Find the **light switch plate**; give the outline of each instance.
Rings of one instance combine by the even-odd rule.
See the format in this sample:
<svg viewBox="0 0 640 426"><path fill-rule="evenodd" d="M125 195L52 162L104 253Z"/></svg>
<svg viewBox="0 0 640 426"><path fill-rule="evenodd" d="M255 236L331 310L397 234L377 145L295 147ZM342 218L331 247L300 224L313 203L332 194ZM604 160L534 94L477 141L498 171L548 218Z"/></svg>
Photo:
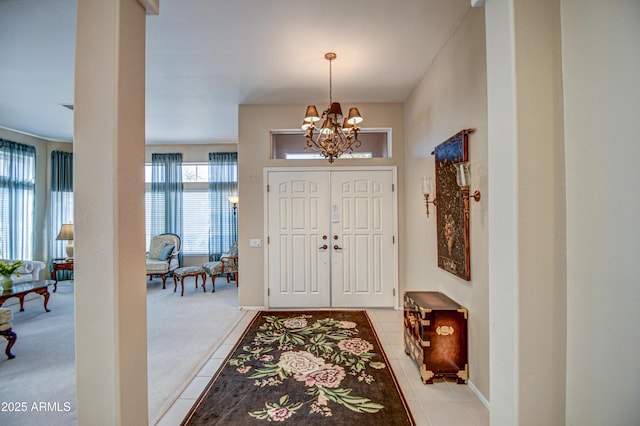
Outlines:
<svg viewBox="0 0 640 426"><path fill-rule="evenodd" d="M250 247L253 248L261 248L262 246L262 240L260 239L250 239Z"/></svg>

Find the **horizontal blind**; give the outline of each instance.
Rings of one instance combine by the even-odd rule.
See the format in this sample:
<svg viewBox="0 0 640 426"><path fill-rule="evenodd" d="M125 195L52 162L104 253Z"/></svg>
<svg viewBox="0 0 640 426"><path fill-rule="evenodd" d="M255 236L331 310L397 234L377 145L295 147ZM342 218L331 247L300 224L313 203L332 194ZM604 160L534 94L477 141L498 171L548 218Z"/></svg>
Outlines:
<svg viewBox="0 0 640 426"><path fill-rule="evenodd" d="M197 190L188 190L185 184L185 190L183 194L183 217L184 221L183 228L183 250L184 254L195 255L208 255L209 218L210 214L209 209L209 197L208 188Z"/></svg>

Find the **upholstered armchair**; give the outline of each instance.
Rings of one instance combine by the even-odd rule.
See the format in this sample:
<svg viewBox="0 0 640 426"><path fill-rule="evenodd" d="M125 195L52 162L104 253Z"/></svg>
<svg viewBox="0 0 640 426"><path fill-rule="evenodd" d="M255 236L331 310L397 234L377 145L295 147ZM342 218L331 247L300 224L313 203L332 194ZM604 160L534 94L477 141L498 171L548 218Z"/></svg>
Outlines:
<svg viewBox="0 0 640 426"><path fill-rule="evenodd" d="M207 274L211 277L213 287L213 291L215 291L215 276L226 274L226 278L228 283L230 282L230 275L234 274L237 287L239 282L238 271L238 246L236 241L231 246L228 253L222 255L219 261L214 261L203 264L203 268Z"/></svg>
<svg viewBox="0 0 640 426"><path fill-rule="evenodd" d="M161 276L163 283L163 290L165 287L167 275L179 267L179 256L181 248L181 240L178 235L170 233L166 233L152 237L146 260L146 273L151 279L154 275Z"/></svg>

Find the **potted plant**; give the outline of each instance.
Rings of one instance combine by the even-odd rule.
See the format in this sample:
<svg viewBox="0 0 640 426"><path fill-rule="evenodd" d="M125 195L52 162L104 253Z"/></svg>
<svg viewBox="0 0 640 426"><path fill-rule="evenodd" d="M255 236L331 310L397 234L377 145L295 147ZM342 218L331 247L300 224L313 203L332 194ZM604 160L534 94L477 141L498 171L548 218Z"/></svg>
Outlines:
<svg viewBox="0 0 640 426"><path fill-rule="evenodd" d="M2 275L1 283L3 291L11 290L13 284L11 276L18 268L24 264L24 262L20 260L16 261L11 264L8 264L0 260L0 275Z"/></svg>

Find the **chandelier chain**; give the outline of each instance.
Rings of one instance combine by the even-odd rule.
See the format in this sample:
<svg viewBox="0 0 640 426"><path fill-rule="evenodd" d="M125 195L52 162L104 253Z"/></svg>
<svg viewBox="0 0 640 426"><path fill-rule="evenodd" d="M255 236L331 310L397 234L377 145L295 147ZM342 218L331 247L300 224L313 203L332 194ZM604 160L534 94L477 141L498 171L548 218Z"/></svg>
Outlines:
<svg viewBox="0 0 640 426"><path fill-rule="evenodd" d="M329 77L329 104L330 106L333 102L332 99L332 59L329 59L329 72L330 70Z"/></svg>

